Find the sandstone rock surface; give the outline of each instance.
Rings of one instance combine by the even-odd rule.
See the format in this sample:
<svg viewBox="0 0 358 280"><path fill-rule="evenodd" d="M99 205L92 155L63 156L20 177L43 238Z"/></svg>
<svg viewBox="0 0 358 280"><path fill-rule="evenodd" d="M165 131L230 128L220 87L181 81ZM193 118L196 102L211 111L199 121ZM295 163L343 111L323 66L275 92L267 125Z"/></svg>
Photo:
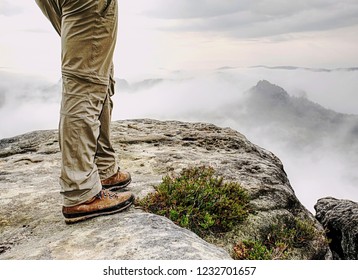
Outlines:
<svg viewBox="0 0 358 280"><path fill-rule="evenodd" d="M342 200L330 197L326 197L318 200L317 204L315 205L316 217L326 229L328 238L331 239L330 246L334 259L351 260L358 260L358 204L349 200Z"/></svg>
<svg viewBox="0 0 358 280"><path fill-rule="evenodd" d="M140 197L154 191L154 186L169 172L178 172L187 167L198 165L209 165L215 168L225 179L238 181L251 194L251 205L255 211L237 231L235 235L227 236L231 242L216 242L217 247L201 239L190 231L180 228L165 218L146 213L133 207L127 212L95 219L69 226L64 223L61 212L61 198L59 192L58 179L60 167L60 156L57 138L57 131L38 131L7 139L0 140L0 259L229 259L232 248L228 245L245 238L258 239L269 224L283 218L299 217L315 224L318 237L303 248L296 249L293 255L295 259L319 259L330 258L329 246L322 246L320 232L322 228L309 211L304 208L296 197L279 159L271 153L251 143L241 134L229 128L220 128L210 124L147 120L127 120L112 122L112 135L114 146L119 156L121 168L130 171L134 179L128 189Z"/></svg>

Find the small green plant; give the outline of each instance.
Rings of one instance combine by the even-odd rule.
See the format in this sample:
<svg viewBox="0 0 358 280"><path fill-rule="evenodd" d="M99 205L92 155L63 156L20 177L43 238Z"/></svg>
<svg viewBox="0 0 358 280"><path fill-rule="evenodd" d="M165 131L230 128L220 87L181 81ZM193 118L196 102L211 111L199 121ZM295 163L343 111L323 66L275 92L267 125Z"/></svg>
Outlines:
<svg viewBox="0 0 358 280"><path fill-rule="evenodd" d="M240 242L234 246L233 251L234 249L234 259L241 260L271 260L272 258L272 251L269 249L259 241L245 240L241 242Z"/></svg>
<svg viewBox="0 0 358 280"><path fill-rule="evenodd" d="M164 177L161 184L156 187L156 192L147 196L143 199L136 202L146 211L165 216L177 224L181 226L189 229L203 237L211 233L218 233L230 231L236 225L243 221L248 216L248 209L249 197L246 191L236 182L224 182L223 178L215 175L215 170L210 167L202 166L185 169L177 176L168 176Z"/></svg>
<svg viewBox="0 0 358 280"><path fill-rule="evenodd" d="M234 259L264 260L265 259L288 259L290 251L294 248L300 248L306 245L317 236L317 232L313 222L303 220L296 218L292 219L286 219L280 220L276 223L269 226L267 231L263 236L262 240L245 240L240 242L233 247L233 255Z"/></svg>
<svg viewBox="0 0 358 280"><path fill-rule="evenodd" d="M313 223L296 218L292 219L287 219L281 220L277 223L273 224L269 226L268 233L264 244L269 247L274 247L277 242L285 244L289 247L299 248L304 246L309 243L309 241L313 239L316 233L316 230Z"/></svg>

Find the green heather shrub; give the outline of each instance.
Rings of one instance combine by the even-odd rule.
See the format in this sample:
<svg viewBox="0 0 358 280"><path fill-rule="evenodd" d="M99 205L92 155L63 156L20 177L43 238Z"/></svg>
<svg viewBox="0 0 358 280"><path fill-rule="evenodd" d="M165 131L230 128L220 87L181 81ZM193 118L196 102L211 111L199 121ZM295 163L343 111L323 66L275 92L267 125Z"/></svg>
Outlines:
<svg viewBox="0 0 358 280"><path fill-rule="evenodd" d="M243 221L248 216L248 209L249 197L246 191L236 182L224 182L223 178L215 175L215 171L212 167L201 166L185 169L177 176L165 176L159 186L155 187L156 191L135 203L140 206L146 211L167 217L177 224L185 228L188 228L202 237L214 233L220 233L230 231L236 225Z"/></svg>
<svg viewBox="0 0 358 280"><path fill-rule="evenodd" d="M264 235L262 240L245 240L235 245L233 249L234 253L233 255L234 259L264 260L267 259L289 259L290 250L296 248L300 248L306 245L319 234L314 226L313 222L303 220L296 218L292 219L286 219L280 220L276 223L269 226L267 231Z"/></svg>
<svg viewBox="0 0 358 280"><path fill-rule="evenodd" d="M267 246L271 248L274 247L277 242L285 244L289 247L299 248L304 246L308 244L315 236L316 230L312 222L306 221L296 218L292 219L285 219L281 220L275 224L271 225L268 230L267 237L264 243Z"/></svg>

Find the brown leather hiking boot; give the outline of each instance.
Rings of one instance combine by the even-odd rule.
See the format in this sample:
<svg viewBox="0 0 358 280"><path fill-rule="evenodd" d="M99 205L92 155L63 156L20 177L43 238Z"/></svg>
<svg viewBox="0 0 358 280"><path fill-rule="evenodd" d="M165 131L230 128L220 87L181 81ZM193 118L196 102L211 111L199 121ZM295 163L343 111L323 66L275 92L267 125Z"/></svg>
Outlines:
<svg viewBox="0 0 358 280"><path fill-rule="evenodd" d="M79 205L68 207L63 206L62 212L65 218L65 222L68 224L74 223L86 220L95 217L103 215L107 215L117 213L122 211L128 208L134 201L134 195L130 192L123 192L118 194L107 190L101 190L101 192L91 199Z"/></svg>
<svg viewBox="0 0 358 280"><path fill-rule="evenodd" d="M105 189L110 190L112 191L117 190L124 188L130 184L131 182L131 176L129 172L123 171L118 170L115 174L108 178L103 180L101 180L102 187Z"/></svg>

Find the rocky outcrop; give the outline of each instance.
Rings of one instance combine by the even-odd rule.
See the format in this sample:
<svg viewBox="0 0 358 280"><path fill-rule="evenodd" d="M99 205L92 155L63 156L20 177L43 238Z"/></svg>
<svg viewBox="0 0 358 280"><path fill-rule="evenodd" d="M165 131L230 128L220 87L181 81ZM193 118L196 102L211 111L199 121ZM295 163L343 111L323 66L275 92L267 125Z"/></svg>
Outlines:
<svg viewBox="0 0 358 280"><path fill-rule="evenodd" d="M327 236L331 240L330 245L334 259L351 260L358 260L358 204L352 201L346 200L341 200L330 197L319 199L315 207L316 213L316 217L324 227L327 232Z"/></svg>
<svg viewBox="0 0 358 280"><path fill-rule="evenodd" d="M124 213L102 217L69 226L64 223L61 212L61 198L59 193L58 180L60 165L60 156L56 131L44 131L34 132L8 139L0 140L0 259L228 259L232 251L232 245L243 239L260 240L268 227L278 221L299 218L314 225L315 237L302 247L294 249L289 256L294 259L319 259L330 258L330 251L323 241L322 227L297 199L284 171L282 164L275 155L251 143L241 134L234 130L201 123L163 122L152 120L129 120L112 123L112 135L114 146L119 155L121 168L132 172L133 181L129 188L138 198L154 191L154 187L169 172L178 172L187 167L199 165L210 165L228 180L238 181L250 194L252 212L243 224L233 232L223 236L222 240L213 240L215 246L201 239L190 231L180 228L165 218L146 213L134 207Z"/></svg>

